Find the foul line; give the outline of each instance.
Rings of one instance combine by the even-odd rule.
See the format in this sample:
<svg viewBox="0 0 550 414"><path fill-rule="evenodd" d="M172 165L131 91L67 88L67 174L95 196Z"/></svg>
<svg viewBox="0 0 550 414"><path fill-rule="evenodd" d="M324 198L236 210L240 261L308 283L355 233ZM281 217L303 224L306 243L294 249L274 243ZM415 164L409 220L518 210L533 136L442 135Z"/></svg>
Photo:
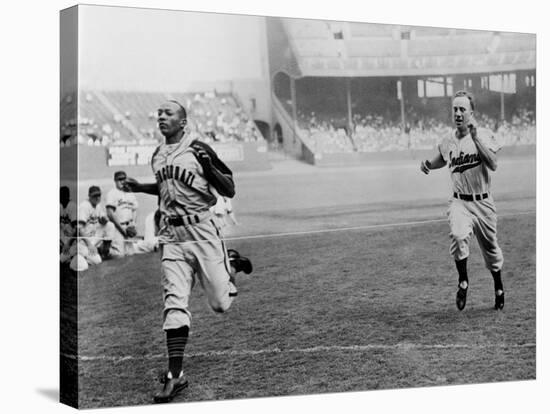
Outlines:
<svg viewBox="0 0 550 414"><path fill-rule="evenodd" d="M301 231L278 233L240 236L221 238L224 241L248 240L266 238L273 238L294 236L318 234L339 232L348 231L369 230L390 228L429 224L444 222L448 221L448 218L443 218L439 219L435 219L415 221L378 224L347 227L342 227L330 229L309 230ZM523 211L498 215L499 218L535 214L537 210L531 210L527 211ZM220 239L206 239L204 240L180 241L168 242L171 244L208 243ZM83 239L110 240L104 238L84 237L80 236L73 239ZM136 242L143 241L142 239L125 239L124 242Z"/></svg>
<svg viewBox="0 0 550 414"><path fill-rule="evenodd" d="M447 217L439 219L434 219L417 221L403 222L399 222L380 224L358 226L329 229L324 229L303 231L280 233L233 237L225 238L226 241L241 240L264 238L286 237L287 236L303 235L338 232L344 231L365 230L380 229L404 226L410 226L435 223L448 221ZM526 215L537 213L535 210L521 212L504 214L499 215L498 217L504 217Z"/></svg>
<svg viewBox="0 0 550 414"><path fill-rule="evenodd" d="M426 344L400 343L392 345L376 344L339 346L320 346L305 348L271 348L255 350L228 350L197 352L188 353L184 355L186 358L209 357L240 357L260 355L269 355L293 353L309 354L313 353L342 351L347 352L364 352L380 350L392 350L399 351L420 350L424 351L433 350L458 350L462 349L473 350L496 349L513 349L536 348L536 343L512 344ZM167 357L165 354L152 354L117 356L78 356L73 354L61 353L62 357L85 362L92 361L107 361L116 363L133 360L156 359L163 359Z"/></svg>

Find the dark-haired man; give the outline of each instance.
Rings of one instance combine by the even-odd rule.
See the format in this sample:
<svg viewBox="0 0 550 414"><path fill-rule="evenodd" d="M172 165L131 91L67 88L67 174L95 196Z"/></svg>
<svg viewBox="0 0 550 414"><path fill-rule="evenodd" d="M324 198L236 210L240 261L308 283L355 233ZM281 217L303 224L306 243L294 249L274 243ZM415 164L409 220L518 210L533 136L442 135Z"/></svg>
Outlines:
<svg viewBox="0 0 550 414"><path fill-rule="evenodd" d="M475 105L473 95L466 91L457 91L452 102L452 113L456 129L441 141L438 147L438 152L432 160L421 161L421 171L428 175L431 170L441 168L448 164L452 182L452 193L447 214L450 226L451 245L450 252L455 261L459 280L456 303L458 309L463 310L466 304L468 286L467 261L471 236L476 235L486 266L493 276L495 296L495 309L499 310L504 307L504 291L501 275L503 263L503 255L497 240L497 218L495 205L491 192L491 173L497 169L497 152L501 147L489 129L478 130L473 114Z"/></svg>
<svg viewBox="0 0 550 414"><path fill-rule="evenodd" d="M163 323L168 351L168 370L162 381L163 389L154 396L154 402L158 403L171 401L188 383L183 371L183 355L191 323L191 314L189 308L189 299L192 286L199 280L212 310L221 313L227 311L237 293L234 276L239 270L249 274L253 269L250 261L233 250L227 250L220 234L220 230L212 216L210 209L216 202L215 192L225 197L233 197L235 193L232 171L221 161L210 147L186 134L187 117L185 108L177 101L167 101L158 108L158 127L165 140L155 151L152 157L152 167L156 183L142 184L131 178L127 178L127 185L133 191L159 196L160 221L158 234L161 254L162 282L164 302Z"/></svg>

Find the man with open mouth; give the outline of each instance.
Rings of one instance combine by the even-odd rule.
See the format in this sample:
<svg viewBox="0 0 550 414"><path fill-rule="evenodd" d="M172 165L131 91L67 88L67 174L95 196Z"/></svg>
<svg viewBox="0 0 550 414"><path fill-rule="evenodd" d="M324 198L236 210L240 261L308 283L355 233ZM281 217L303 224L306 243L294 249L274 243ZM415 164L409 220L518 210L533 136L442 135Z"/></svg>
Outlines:
<svg viewBox="0 0 550 414"><path fill-rule="evenodd" d="M466 91L457 91L452 102L452 112L456 129L448 136L443 138L438 147L438 152L432 160L422 161L420 168L425 174L448 165L452 183L452 192L447 213L450 226L451 245L450 252L455 261L458 274L458 290L456 296L456 306L460 311L465 308L469 284L467 268L467 261L469 254L469 245L472 235L476 235L486 266L493 276L495 296L494 309L501 310L504 306L504 291L501 273L503 262L503 255L497 240L497 217L495 205L491 192L491 173L497 169L497 153L501 146L490 131L483 129L478 130L473 114L475 105L473 95Z"/></svg>

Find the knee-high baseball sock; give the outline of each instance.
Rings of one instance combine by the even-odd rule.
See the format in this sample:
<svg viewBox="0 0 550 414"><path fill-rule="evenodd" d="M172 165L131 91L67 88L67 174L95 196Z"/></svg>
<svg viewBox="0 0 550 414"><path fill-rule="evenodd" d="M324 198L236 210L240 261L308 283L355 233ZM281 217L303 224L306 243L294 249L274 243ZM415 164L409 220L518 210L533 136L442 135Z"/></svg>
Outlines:
<svg viewBox="0 0 550 414"><path fill-rule="evenodd" d="M455 261L456 266L459 276L459 285L463 285L461 286L464 287L464 281L466 285L468 285L467 266L467 258L463 258L465 259Z"/></svg>
<svg viewBox="0 0 550 414"><path fill-rule="evenodd" d="M503 291L503 285L501 277L501 272L500 270L495 272L491 271L491 273L493 277L494 282L494 286L495 292L499 290Z"/></svg>
<svg viewBox="0 0 550 414"><path fill-rule="evenodd" d="M178 378L183 368L183 359L184 351L188 336L189 330L188 325L180 328L166 330L166 338L168 353L169 370L171 373L173 378Z"/></svg>

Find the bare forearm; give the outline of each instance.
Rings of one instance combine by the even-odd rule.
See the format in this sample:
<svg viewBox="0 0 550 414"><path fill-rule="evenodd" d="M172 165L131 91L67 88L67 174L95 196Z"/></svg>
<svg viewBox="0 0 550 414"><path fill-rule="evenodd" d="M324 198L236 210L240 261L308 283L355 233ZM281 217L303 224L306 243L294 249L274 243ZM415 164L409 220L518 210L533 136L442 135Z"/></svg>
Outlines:
<svg viewBox="0 0 550 414"><path fill-rule="evenodd" d="M429 174L430 170L434 169L438 169L441 168L446 165L446 162L442 156L440 152L432 159L430 160L425 160L421 162L420 169L424 174Z"/></svg>
<svg viewBox="0 0 550 414"><path fill-rule="evenodd" d="M427 165L430 170L439 169L445 166L447 164L446 163L442 157L439 154L429 161L428 159L428 165Z"/></svg>
<svg viewBox="0 0 550 414"><path fill-rule="evenodd" d="M123 235L125 236L125 232L115 215L113 210L111 208L107 208L107 215L109 219L114 225L117 230Z"/></svg>

